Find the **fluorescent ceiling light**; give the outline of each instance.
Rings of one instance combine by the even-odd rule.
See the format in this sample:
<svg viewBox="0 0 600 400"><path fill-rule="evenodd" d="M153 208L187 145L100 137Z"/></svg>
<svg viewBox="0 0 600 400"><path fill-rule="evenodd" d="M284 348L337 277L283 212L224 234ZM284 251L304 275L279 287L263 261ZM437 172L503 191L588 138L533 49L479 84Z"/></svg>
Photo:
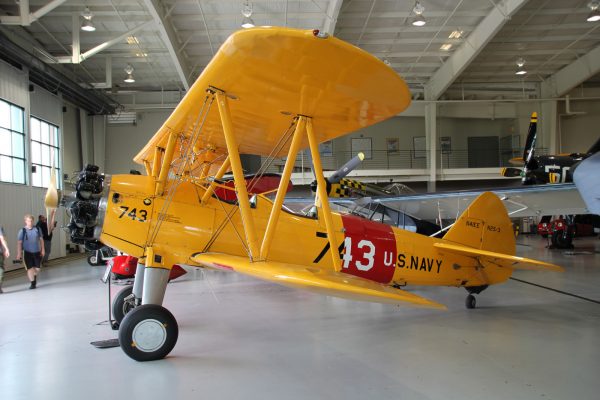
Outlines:
<svg viewBox="0 0 600 400"><path fill-rule="evenodd" d="M453 33L452 31L448 37L450 39L460 39L462 36L464 32L465 31L459 30L454 30Z"/></svg>
<svg viewBox="0 0 600 400"><path fill-rule="evenodd" d="M129 45L139 44L139 41L137 37L135 36L128 36L126 40Z"/></svg>
<svg viewBox="0 0 600 400"><path fill-rule="evenodd" d="M440 50L449 51L452 46L452 44L447 43L443 44L440 48Z"/></svg>

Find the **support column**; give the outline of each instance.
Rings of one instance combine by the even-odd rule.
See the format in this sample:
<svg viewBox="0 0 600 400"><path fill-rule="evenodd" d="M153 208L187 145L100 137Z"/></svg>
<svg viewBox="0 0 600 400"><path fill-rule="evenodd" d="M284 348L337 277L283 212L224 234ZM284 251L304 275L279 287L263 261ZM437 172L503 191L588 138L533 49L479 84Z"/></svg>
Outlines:
<svg viewBox="0 0 600 400"><path fill-rule="evenodd" d="M557 111L558 107L558 102L554 99L549 101L544 101L541 106L541 111L539 120L538 135L537 143L539 147L548 148L548 154L557 154L561 152L560 143L561 143L560 132L558 128L559 124Z"/></svg>
<svg viewBox="0 0 600 400"><path fill-rule="evenodd" d="M437 103L432 102L425 106L426 143L427 153L427 163L429 171L428 184L428 192L435 192L436 188L437 172Z"/></svg>
<svg viewBox="0 0 600 400"><path fill-rule="evenodd" d="M319 145L315 137L312 125L312 122L309 118L306 122L306 129L317 183L317 193L322 205L322 215L325 222L326 228L334 269L336 272L340 272L341 267L335 235L331 211L327 194L326 185L322 167L318 145Z"/></svg>
<svg viewBox="0 0 600 400"><path fill-rule="evenodd" d="M105 170L105 146L106 124L106 117L102 115L97 115L92 117L92 128L93 150L93 163L101 168L99 170Z"/></svg>
<svg viewBox="0 0 600 400"><path fill-rule="evenodd" d="M212 195L216 186L216 180L221 179L230 166L230 160L228 156L224 161L217 172L202 198L200 202L204 204Z"/></svg>
<svg viewBox="0 0 600 400"><path fill-rule="evenodd" d="M80 64L80 38L79 33L80 29L79 14L72 14L72 53L71 62L74 64Z"/></svg>
<svg viewBox="0 0 600 400"><path fill-rule="evenodd" d="M166 181L168 177L168 173L170 168L177 140L176 134L172 133L169 136L164 156L161 164L161 168L157 183L156 182L155 196L162 196L163 192Z"/></svg>
<svg viewBox="0 0 600 400"><path fill-rule="evenodd" d="M289 182L293 169L298 151L301 143L302 135L304 133L306 122L304 117L300 117L297 123L290 146L285 166L280 181L276 197L271 211L260 252L261 259L265 259L267 258L271 243L277 224L278 220L287 190Z"/></svg>
<svg viewBox="0 0 600 400"><path fill-rule="evenodd" d="M79 131L81 142L80 140L81 145L82 165L82 169L86 164L92 163L90 155L89 136L88 131L87 116L87 112L80 108L79 111L79 121L80 127L79 125L80 133Z"/></svg>
<svg viewBox="0 0 600 400"><path fill-rule="evenodd" d="M221 92L217 92L216 96L228 152L234 179L241 216L251 260L258 259L259 255L259 251L255 228L250 206L247 189L237 144L233 129L227 96Z"/></svg>

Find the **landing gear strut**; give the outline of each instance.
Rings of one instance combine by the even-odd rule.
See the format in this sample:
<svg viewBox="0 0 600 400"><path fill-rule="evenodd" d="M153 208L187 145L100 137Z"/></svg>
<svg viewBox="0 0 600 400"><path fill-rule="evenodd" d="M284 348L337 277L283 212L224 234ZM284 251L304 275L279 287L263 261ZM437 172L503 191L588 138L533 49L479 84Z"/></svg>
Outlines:
<svg viewBox="0 0 600 400"><path fill-rule="evenodd" d="M476 299L474 295L475 294L479 294L489 286L487 285L484 285L480 286L475 286L465 287L465 288L469 293L465 300L465 305L467 309L472 309L476 308Z"/></svg>

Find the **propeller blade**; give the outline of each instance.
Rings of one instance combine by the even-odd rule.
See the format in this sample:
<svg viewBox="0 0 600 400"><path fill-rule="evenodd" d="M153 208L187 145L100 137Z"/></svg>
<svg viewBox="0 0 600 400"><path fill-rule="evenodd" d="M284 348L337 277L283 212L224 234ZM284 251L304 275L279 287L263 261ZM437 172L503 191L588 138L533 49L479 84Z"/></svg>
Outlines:
<svg viewBox="0 0 600 400"><path fill-rule="evenodd" d="M508 167L504 168L503 167L501 174L505 177L516 177L521 176L522 170L518 168Z"/></svg>
<svg viewBox="0 0 600 400"><path fill-rule="evenodd" d="M537 112L533 112L531 115L530 123L525 147L523 155L523 158L525 162L522 175L522 179L523 183L526 183L529 176L529 172L537 167L537 162L534 157L536 137L537 131Z"/></svg>
<svg viewBox="0 0 600 400"><path fill-rule="evenodd" d="M49 185L46 193L44 202L46 210L48 221L50 221L50 216L52 212L58 208L59 198L56 181L56 172L54 168L52 168L51 176Z"/></svg>
<svg viewBox="0 0 600 400"><path fill-rule="evenodd" d="M353 170L363 161L365 157L364 153L360 152L331 175L327 180L331 183L337 183L346 176Z"/></svg>

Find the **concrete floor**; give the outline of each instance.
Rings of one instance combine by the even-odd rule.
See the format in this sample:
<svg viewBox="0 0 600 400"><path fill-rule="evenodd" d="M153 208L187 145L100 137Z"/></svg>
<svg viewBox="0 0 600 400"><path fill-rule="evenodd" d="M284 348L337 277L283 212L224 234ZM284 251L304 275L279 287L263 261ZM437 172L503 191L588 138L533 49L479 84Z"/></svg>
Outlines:
<svg viewBox="0 0 600 400"><path fill-rule="evenodd" d="M107 287L99 281L104 268L88 266L84 258L62 262L43 271L37 290L28 290L24 274L11 274L4 283L5 294L0 295L0 399L176 399L195 398L226 399L598 399L600 395L600 305L515 281L492 287L478 296L478 310L464 309L465 290L453 288L418 288L413 291L447 305L448 311L421 310L343 300L280 287L231 273L196 270L168 286L165 304L178 319L180 330L179 341L168 359L142 364L129 359L119 348L99 350L88 344L92 341L117 337L106 324L98 324L107 318ZM518 272L515 277L600 300L600 240L594 237L575 241L579 251L588 252L574 256L544 249L540 237L520 237L519 255L548 260L566 267L566 273Z"/></svg>

